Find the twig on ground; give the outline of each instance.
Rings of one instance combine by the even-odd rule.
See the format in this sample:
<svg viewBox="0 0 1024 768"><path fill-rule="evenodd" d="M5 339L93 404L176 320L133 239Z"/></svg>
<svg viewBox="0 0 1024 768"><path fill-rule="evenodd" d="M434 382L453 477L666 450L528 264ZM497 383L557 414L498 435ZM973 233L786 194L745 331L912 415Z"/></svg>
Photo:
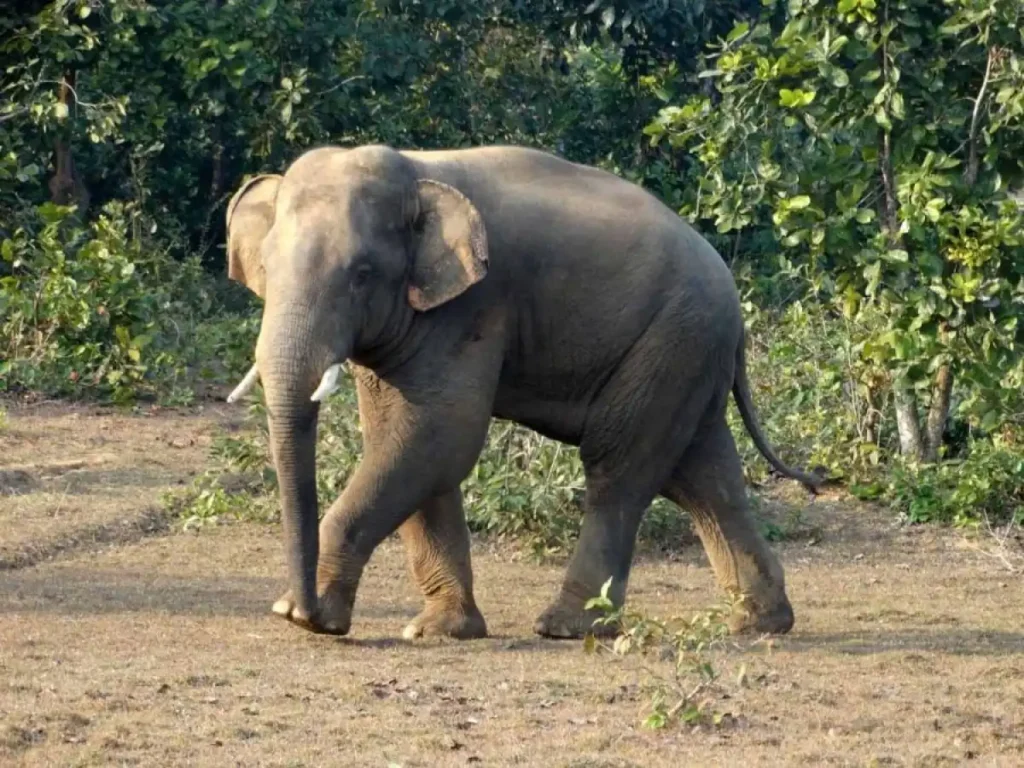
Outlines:
<svg viewBox="0 0 1024 768"><path fill-rule="evenodd" d="M1011 573L1016 574L1024 573L1024 550L1020 553L1013 552L1011 543L1022 530L1020 524L1014 520L999 529L993 526L987 514L984 517L984 530L989 534L987 539L995 543L987 547L965 538L965 541L970 548L979 553L998 563Z"/></svg>

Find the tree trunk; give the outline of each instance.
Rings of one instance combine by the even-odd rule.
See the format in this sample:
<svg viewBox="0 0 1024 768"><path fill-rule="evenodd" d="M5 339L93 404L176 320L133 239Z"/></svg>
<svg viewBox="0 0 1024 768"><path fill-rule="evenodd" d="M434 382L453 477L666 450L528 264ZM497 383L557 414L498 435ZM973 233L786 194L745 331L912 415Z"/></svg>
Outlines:
<svg viewBox="0 0 1024 768"><path fill-rule="evenodd" d="M926 462L937 462L949 409L954 377L950 363L946 363L939 367L936 377L932 396L932 400L926 422L926 441L923 457Z"/></svg>
<svg viewBox="0 0 1024 768"><path fill-rule="evenodd" d="M912 391L901 386L897 386L895 393L895 406L901 454L914 460L921 460L924 455L924 448L917 409L916 396Z"/></svg>
<svg viewBox="0 0 1024 768"><path fill-rule="evenodd" d="M66 129L56 138L54 153L54 174L48 185L52 203L64 206L73 204L77 206L76 212L79 218L84 218L89 202L89 195L86 187L76 169L71 148L70 129ZM66 120L70 123L75 105L75 70L68 70L64 75L58 87L58 102L64 106Z"/></svg>

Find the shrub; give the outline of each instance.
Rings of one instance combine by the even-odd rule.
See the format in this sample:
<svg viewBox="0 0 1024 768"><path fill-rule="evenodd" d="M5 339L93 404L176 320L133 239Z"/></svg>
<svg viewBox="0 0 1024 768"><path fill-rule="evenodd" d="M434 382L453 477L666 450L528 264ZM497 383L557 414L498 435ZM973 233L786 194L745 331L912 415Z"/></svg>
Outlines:
<svg viewBox="0 0 1024 768"><path fill-rule="evenodd" d="M197 378L215 379L245 369L255 331L255 319L246 315L217 315L216 284L205 274L197 259L178 261L146 239L144 232L151 225L130 206L111 202L88 227L79 226L71 216L72 209L46 203L0 243L0 388L32 390L67 396L93 395L123 403L141 395L175 399L191 398L190 384Z"/></svg>
<svg viewBox="0 0 1024 768"><path fill-rule="evenodd" d="M664 620L624 607L615 608L608 597L611 579L603 585L600 595L589 600L585 607L603 613L594 624L615 626L619 632L610 646L590 634L585 638L584 648L589 654L601 649L621 658L636 656L652 662L643 667L648 677L649 700L648 714L643 723L647 728L660 729L675 724L692 725L707 724L719 726L730 713L716 709L729 697L722 683L720 671L713 664L713 654L725 641L728 635L726 620L732 606L727 604L695 613L689 618L677 616ZM746 675L745 665L737 677L737 685L743 685ZM661 664L667 661L672 665L666 672Z"/></svg>
<svg viewBox="0 0 1024 768"><path fill-rule="evenodd" d="M942 522L962 526L975 526L984 521L995 523L1013 522L1024 524L1024 452L986 441L971 443L966 458L935 464L894 463L888 474L871 483L856 485L850 489L858 498L883 500L908 523Z"/></svg>

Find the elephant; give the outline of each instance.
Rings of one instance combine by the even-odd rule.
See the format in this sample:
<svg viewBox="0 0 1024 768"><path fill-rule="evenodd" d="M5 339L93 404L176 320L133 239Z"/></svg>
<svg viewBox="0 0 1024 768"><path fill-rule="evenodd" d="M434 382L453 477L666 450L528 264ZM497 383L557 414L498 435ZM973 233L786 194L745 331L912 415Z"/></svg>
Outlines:
<svg viewBox="0 0 1024 768"><path fill-rule="evenodd" d="M608 596L616 607L624 601L641 516L659 493L690 513L719 585L734 599L727 625L732 632L786 633L795 622L780 563L749 514L741 462L725 416L730 392L758 449L778 472L817 492L818 474L791 469L777 457L758 424L746 372L744 323L733 274L714 248L678 215L645 189L609 172L522 146L487 146L446 150L409 150L374 144L353 147L319 146L303 151L281 174L263 173L241 184L226 212L228 275L264 300L253 368L229 399L262 382L271 451L278 479L289 588L271 610L307 631L348 634L360 575L376 547L397 529L425 605L402 636L486 637L487 626L474 597L469 535L460 486L478 460L492 417L510 420L578 449L586 477L581 529L558 593L535 622L534 632L549 638L577 638L597 630L586 604L611 579ZM315 475L319 405L336 387L345 362L356 386L363 443L361 460L343 491L319 523Z"/></svg>

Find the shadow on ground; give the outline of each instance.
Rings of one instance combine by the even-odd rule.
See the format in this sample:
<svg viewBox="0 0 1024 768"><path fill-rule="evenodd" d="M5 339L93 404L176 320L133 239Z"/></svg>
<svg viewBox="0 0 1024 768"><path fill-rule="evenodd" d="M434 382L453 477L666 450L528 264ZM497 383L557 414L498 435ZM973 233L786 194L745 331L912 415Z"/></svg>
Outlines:
<svg viewBox="0 0 1024 768"><path fill-rule="evenodd" d="M281 579L256 577L219 577L215 582L144 572L68 567L44 572L27 570L5 574L5 594L0 599L0 613L51 613L63 615L101 615L131 612L150 612L177 615L208 616L259 616L269 611L270 604L282 590ZM412 613L395 606L371 605L358 607L359 615L375 618L412 617Z"/></svg>
<svg viewBox="0 0 1024 768"><path fill-rule="evenodd" d="M894 630L880 628L877 632L859 631L844 633L803 633L782 639L781 644L786 651L818 651L854 655L868 655L910 651L935 652L959 656L990 656L1017 655L1024 651L1024 633L965 628L930 631L918 629Z"/></svg>

